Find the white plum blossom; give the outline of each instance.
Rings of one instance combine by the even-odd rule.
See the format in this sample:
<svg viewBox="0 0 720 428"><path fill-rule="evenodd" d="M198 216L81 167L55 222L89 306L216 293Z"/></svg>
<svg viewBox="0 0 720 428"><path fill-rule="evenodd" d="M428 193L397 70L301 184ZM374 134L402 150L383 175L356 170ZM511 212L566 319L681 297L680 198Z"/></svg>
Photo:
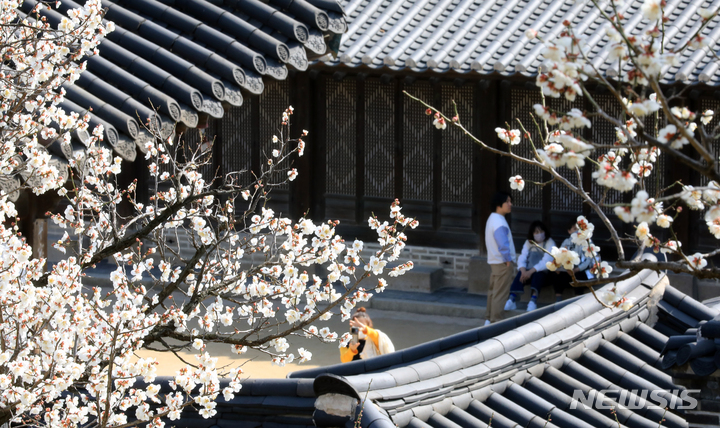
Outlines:
<svg viewBox="0 0 720 428"><path fill-rule="evenodd" d="M646 222L642 222L637 225L635 234L638 239L646 246L652 245L652 236L650 232L648 224Z"/></svg>
<svg viewBox="0 0 720 428"><path fill-rule="evenodd" d="M299 348L298 350L298 354L300 358L299 363L304 363L308 361L312 358L312 353L303 348Z"/></svg>
<svg viewBox="0 0 720 428"><path fill-rule="evenodd" d="M700 119L703 124L708 125L712 120L714 115L714 111L709 109L704 111Z"/></svg>
<svg viewBox="0 0 720 428"><path fill-rule="evenodd" d="M654 221L657 215L657 211L654 203L654 199L650 198L647 192L642 190L636 194L631 203L631 212L633 217L636 221L649 223Z"/></svg>
<svg viewBox="0 0 720 428"><path fill-rule="evenodd" d="M657 215L656 224L659 226L663 228L668 228L670 227L672 222L673 222L673 218L669 216L664 214Z"/></svg>
<svg viewBox="0 0 720 428"><path fill-rule="evenodd" d="M434 120L433 121L433 125L438 129L442 130L446 129L447 125L444 118L438 114L436 114L436 116Z"/></svg>
<svg viewBox="0 0 720 428"><path fill-rule="evenodd" d="M561 248L553 247L551 250L551 254L553 258L553 261L547 262L546 266L550 271L554 271L561 267L567 270L572 270L574 266L578 265L580 261L579 255L575 252L565 248Z"/></svg>
<svg viewBox="0 0 720 428"><path fill-rule="evenodd" d="M520 175L518 175L509 178L511 189L520 191L524 190L525 182Z"/></svg>
<svg viewBox="0 0 720 428"><path fill-rule="evenodd" d="M645 18L651 21L655 21L659 20L662 16L661 0L644 0L641 10Z"/></svg>
<svg viewBox="0 0 720 428"><path fill-rule="evenodd" d="M667 144L670 143L670 147L677 149L681 149L685 145L689 144L689 141L680 133L675 125L670 124L662 128L659 132L658 141L663 144Z"/></svg>
<svg viewBox="0 0 720 428"><path fill-rule="evenodd" d="M623 299L619 306L623 311L627 311L631 309L634 305L634 298L627 298Z"/></svg>
<svg viewBox="0 0 720 428"><path fill-rule="evenodd" d="M694 210L700 210L704 209L705 205L702 200L703 196L702 190L696 189L692 186L688 185L683 187L683 191L680 195L680 198L686 203L688 207Z"/></svg>
<svg viewBox="0 0 720 428"><path fill-rule="evenodd" d="M665 254L677 252L680 248L681 247L681 243L679 241L671 240L663 244L661 250L662 253Z"/></svg>
<svg viewBox="0 0 720 428"><path fill-rule="evenodd" d="M702 253L696 253L688 257L688 260L689 264L692 268L697 270L705 268L707 265L707 261Z"/></svg>
<svg viewBox="0 0 720 428"><path fill-rule="evenodd" d="M507 144L512 145L518 145L521 141L521 134L519 130L515 129L511 130L507 130L503 128L495 128L495 130L499 138Z"/></svg>
<svg viewBox="0 0 720 428"><path fill-rule="evenodd" d="M602 278L608 278L610 273L612 272L612 268L607 261L603 261L599 264L594 264L590 269L591 273L596 276Z"/></svg>

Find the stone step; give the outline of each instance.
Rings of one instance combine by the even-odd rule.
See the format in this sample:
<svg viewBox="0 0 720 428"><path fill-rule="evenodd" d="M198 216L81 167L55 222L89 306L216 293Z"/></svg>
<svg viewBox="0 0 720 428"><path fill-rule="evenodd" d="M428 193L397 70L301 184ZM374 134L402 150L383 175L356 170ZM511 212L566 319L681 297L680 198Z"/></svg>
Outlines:
<svg viewBox="0 0 720 428"><path fill-rule="evenodd" d="M720 413L720 401L718 400L702 399L699 402L699 410L704 411L712 412L716 413Z"/></svg>
<svg viewBox="0 0 720 428"><path fill-rule="evenodd" d="M468 292L474 294L487 295L490 275L491 275L491 269L487 262L485 257L481 256L475 256L470 259L469 273ZM540 291L538 298L538 304L551 304L556 302L555 297L555 293L552 286L546 284ZM563 296L563 300L571 298L575 296L575 289L569 287L564 290ZM520 301L527 302L530 297L530 289L529 285L525 287L525 293L521 296ZM588 290L582 289L581 294Z"/></svg>
<svg viewBox="0 0 720 428"><path fill-rule="evenodd" d="M714 426L716 427L720 426L720 413L706 411L696 410L688 410L683 416L687 422L691 425L697 425L695 424L704 425Z"/></svg>
<svg viewBox="0 0 720 428"><path fill-rule="evenodd" d="M379 296L376 296L367 303L368 307L373 309L433 315L468 318L485 319L486 310L486 306L474 306L459 304L455 304L444 302L432 302L407 299L384 298ZM505 312L505 318L508 318L525 313L524 309Z"/></svg>
<svg viewBox="0 0 720 428"><path fill-rule="evenodd" d="M397 277L391 277L387 274L383 275L386 280L389 287L394 290L431 293L438 290L444 286L444 271L441 267L423 266L415 265L411 270Z"/></svg>

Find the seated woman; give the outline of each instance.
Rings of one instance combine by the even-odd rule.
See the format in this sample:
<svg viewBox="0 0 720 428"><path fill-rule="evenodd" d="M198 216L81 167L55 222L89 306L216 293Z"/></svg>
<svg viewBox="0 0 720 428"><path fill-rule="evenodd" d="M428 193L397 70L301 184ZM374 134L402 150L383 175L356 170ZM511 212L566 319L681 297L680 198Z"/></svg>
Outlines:
<svg viewBox="0 0 720 428"><path fill-rule="evenodd" d="M578 231L577 223L574 219L569 225L568 233L570 236L563 241L561 247L573 251L578 254L581 263L573 269L573 274L577 280L585 280L595 278L591 272L590 267L594 264L593 259L585 256L582 245L572 243L572 235ZM548 273L547 279L553 285L555 292L556 302L562 301L562 295L565 288L570 286L572 279L571 274L561 267L554 272ZM575 288L575 296L582 293L582 288ZM601 261L598 256L597 262Z"/></svg>
<svg viewBox="0 0 720 428"><path fill-rule="evenodd" d="M372 328L373 324L364 307L358 307L349 322L352 330L357 328L357 341L354 337L346 347L340 347L340 353L342 363L356 360L370 358L376 356L394 352L394 345L386 334L379 330Z"/></svg>
<svg viewBox="0 0 720 428"><path fill-rule="evenodd" d="M534 221L530 226L527 239L523 246L521 254L518 260L518 272L511 286L509 298L506 303L504 309L507 311L516 309L519 296L523 294L525 285L529 284L531 287L531 296L527 307L527 311L531 311L537 308L537 298L544 282L547 271L546 263L553 260L552 256L549 254L552 248L555 244L550 235L548 228L540 221Z"/></svg>

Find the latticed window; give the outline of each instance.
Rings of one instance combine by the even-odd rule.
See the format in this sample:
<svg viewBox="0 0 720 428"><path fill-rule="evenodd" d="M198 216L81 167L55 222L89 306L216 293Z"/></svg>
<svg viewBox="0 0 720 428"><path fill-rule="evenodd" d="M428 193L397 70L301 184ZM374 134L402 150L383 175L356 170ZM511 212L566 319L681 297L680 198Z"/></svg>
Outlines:
<svg viewBox="0 0 720 428"><path fill-rule="evenodd" d="M356 195L356 128L357 120L356 116L357 102L356 81L351 79L341 82L330 79L326 79L326 131L327 138L326 151L326 193L349 195Z"/></svg>
<svg viewBox="0 0 720 428"><path fill-rule="evenodd" d="M227 109L223 118L219 122L219 133L218 137L220 141L221 164L223 173L240 172L231 178L238 183L247 183L251 181L251 176L250 172L252 165L252 113L251 102L258 102L254 99L246 99L244 105Z"/></svg>
<svg viewBox="0 0 720 428"><path fill-rule="evenodd" d="M576 213L582 212L582 198L573 192L564 184L554 181L551 185L551 210L556 211L570 211ZM583 101L582 97L578 97L572 103L563 97L559 98L546 98L546 105L554 110L562 112L568 112L573 108L577 108L583 111ZM563 166L558 169L558 173L564 178L574 185L578 186L582 185L582 170L579 177L575 170ZM539 88L536 92L539 96Z"/></svg>
<svg viewBox="0 0 720 428"><path fill-rule="evenodd" d="M442 188L441 201L446 202L472 203L473 154L473 142L456 127L449 126L442 134ZM452 85L442 85L442 111L450 116L454 115L453 99L457 105L458 114L464 127L472 132L473 128L473 117L472 113L473 97L473 91L470 85L459 87Z"/></svg>
<svg viewBox="0 0 720 428"><path fill-rule="evenodd" d="M176 150L182 150L177 154L177 158L180 162L189 161L194 153L198 156L201 163L206 162L199 170L206 182L210 182L215 177L218 172L214 169L212 145L211 145L218 131L216 122L213 120L209 120L208 127L204 129L198 129L188 128L175 140L180 142L176 144ZM161 170L171 172L173 168L169 165L164 165ZM206 138L202 138L204 133Z"/></svg>
<svg viewBox="0 0 720 428"><path fill-rule="evenodd" d="M394 150L395 126L394 103L394 84L383 84L379 79L369 78L365 81L365 155L365 196L394 198Z"/></svg>
<svg viewBox="0 0 720 428"><path fill-rule="evenodd" d="M411 199L427 201L433 200L434 130L432 122L424 113L424 106L407 97L403 97L404 108L403 121L403 195L405 199ZM426 81L418 81L407 91L423 100L432 100L433 94L433 89L430 83Z"/></svg>
<svg viewBox="0 0 720 428"><path fill-rule="evenodd" d="M700 114L708 109L713 110L714 114L713 119L705 128L708 134L712 134L712 130L720 123L720 102L714 99L704 98L700 100ZM709 142L710 152L713 158L717 160L720 153L720 139L716 139ZM706 177L702 177L701 185L707 185L709 181ZM703 125L698 121L699 126Z"/></svg>
<svg viewBox="0 0 720 428"><path fill-rule="evenodd" d="M513 122L509 124L512 129L519 128L516 119L520 120L531 135L534 144L540 144L540 133L534 125L531 116L534 112L533 105L541 102L540 91L515 88L511 91L510 102L511 109L510 116ZM513 196L513 204L520 207L533 208L542 208L542 188L529 182L542 182L542 172L539 168L517 161L512 161L510 175L521 175L527 183L523 191ZM532 147L526 140L519 145L511 147L512 152L527 158L534 158ZM504 128L506 124L497 124Z"/></svg>
<svg viewBox="0 0 720 428"><path fill-rule="evenodd" d="M613 145L617 140L615 125L605 119L597 117L591 118L592 127L590 128L591 142L600 145ZM615 191L611 191L606 187L597 185L593 179L593 184L591 188L590 195L595 201L610 205L623 202L624 198L623 193ZM623 120L623 110L613 95L601 94L599 95L594 95L594 99L602 110L612 117ZM608 153L611 149L596 149L592 155L596 160L600 155ZM614 210L610 207L602 208L606 214L612 214Z"/></svg>
<svg viewBox="0 0 720 428"><path fill-rule="evenodd" d="M261 161L265 162L267 158L272 158L272 153L273 149L277 148L277 144L272 142L273 135L280 137L281 131L287 131L281 127L282 113L290 106L289 81L287 80L275 81L271 80L266 83L264 91L259 97L259 123L260 153ZM294 129L292 131L293 135L283 135L283 138L296 138L302 130ZM288 189L288 184L284 183L279 189ZM287 177L277 177L281 180Z"/></svg>

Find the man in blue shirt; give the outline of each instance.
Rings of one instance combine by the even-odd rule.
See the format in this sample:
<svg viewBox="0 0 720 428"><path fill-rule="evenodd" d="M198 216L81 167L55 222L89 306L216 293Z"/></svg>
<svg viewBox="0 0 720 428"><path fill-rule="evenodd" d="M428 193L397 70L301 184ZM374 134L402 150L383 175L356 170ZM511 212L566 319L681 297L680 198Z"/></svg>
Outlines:
<svg viewBox="0 0 720 428"><path fill-rule="evenodd" d="M501 320L503 316L504 307L515 272L516 253L511 232L505 216L511 212L512 206L512 198L507 192L497 192L491 201L494 211L487 220L485 231L485 237L488 263L491 268L491 275L488 289L486 317L485 325Z"/></svg>

